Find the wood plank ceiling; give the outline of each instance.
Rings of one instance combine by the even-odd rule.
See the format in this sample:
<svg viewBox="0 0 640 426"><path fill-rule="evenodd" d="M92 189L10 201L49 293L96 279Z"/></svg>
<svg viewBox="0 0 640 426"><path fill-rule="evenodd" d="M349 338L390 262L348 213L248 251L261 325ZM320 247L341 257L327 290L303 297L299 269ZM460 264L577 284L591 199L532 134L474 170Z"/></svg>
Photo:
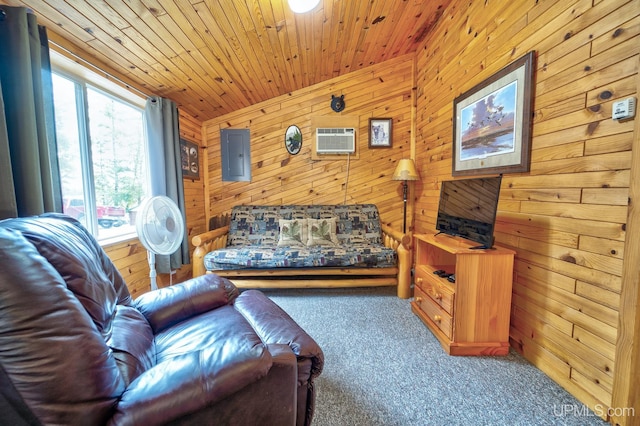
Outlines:
<svg viewBox="0 0 640 426"><path fill-rule="evenodd" d="M451 0L322 0L316 8L305 14L294 14L284 0L1 0L0 3L31 8L38 17L38 22L47 26L51 40L69 42L89 55L83 59L112 67L126 83L148 94L155 94L175 100L181 109L202 121L223 115L243 107L321 82L414 51L442 14Z"/></svg>

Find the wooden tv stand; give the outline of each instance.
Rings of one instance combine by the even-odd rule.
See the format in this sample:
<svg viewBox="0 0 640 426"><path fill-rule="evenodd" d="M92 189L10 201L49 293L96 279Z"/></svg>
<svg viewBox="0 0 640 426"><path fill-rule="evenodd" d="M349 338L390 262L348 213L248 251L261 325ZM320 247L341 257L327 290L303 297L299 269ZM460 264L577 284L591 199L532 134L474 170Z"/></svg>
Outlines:
<svg viewBox="0 0 640 426"><path fill-rule="evenodd" d="M473 249L478 243L444 234L421 234L414 236L416 254L414 298L411 304L412 310L429 328L438 339L447 353L451 355L506 355L509 351L509 332L513 271L514 251L496 246L491 249ZM448 279L434 274L438 270L444 270L449 273L455 273L455 283L451 283Z"/></svg>

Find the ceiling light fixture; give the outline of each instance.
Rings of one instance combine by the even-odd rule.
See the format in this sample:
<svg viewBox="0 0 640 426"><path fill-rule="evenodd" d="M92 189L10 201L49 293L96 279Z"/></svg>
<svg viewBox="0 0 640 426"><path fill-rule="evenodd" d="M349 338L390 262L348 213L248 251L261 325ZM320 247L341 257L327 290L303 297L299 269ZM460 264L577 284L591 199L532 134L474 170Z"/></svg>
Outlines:
<svg viewBox="0 0 640 426"><path fill-rule="evenodd" d="M309 11L315 8L319 4L320 0L288 0L289 6L291 10L295 13L304 13Z"/></svg>

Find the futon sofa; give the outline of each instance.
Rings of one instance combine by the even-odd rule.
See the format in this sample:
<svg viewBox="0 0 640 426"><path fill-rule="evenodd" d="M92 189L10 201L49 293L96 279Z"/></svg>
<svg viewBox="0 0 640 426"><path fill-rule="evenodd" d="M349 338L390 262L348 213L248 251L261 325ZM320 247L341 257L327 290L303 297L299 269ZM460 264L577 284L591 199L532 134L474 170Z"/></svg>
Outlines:
<svg viewBox="0 0 640 426"><path fill-rule="evenodd" d="M283 311L262 293L256 290L240 291L227 279L214 275L207 275L179 284L146 293L133 300L121 275L96 241L74 218L56 214L48 214L37 217L0 220L0 424L116 425L205 424L228 425L310 425L314 409L314 380L322 371L324 354L316 342Z"/></svg>
<svg viewBox="0 0 640 426"><path fill-rule="evenodd" d="M240 287L331 287L397 285L399 297L410 298L410 237L394 230L381 223L377 207L372 204L354 204L350 205L292 205L272 206L240 205L232 208L229 225L193 237L194 253L192 257L194 277L211 272L229 278Z"/></svg>

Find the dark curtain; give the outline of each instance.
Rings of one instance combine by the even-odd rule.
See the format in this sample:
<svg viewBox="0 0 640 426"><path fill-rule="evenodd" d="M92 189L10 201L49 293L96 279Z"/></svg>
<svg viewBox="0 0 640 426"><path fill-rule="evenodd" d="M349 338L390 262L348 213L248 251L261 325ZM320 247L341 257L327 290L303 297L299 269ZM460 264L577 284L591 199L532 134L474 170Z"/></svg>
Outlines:
<svg viewBox="0 0 640 426"><path fill-rule="evenodd" d="M169 273L171 269L176 269L189 262L189 255L188 234L186 228L186 221L184 197L184 190L182 174L179 138L179 115L177 107L173 101L159 97L151 97L147 99L145 110L145 118L148 143L150 176L151 184L151 196L163 195L168 197L176 203L182 213L185 226L183 241L178 251L170 256L156 255L156 270L161 273Z"/></svg>
<svg viewBox="0 0 640 426"><path fill-rule="evenodd" d="M62 200L57 157L51 73L46 28L38 26L36 18L27 8L0 5L0 190L0 218L34 215L52 211L62 212Z"/></svg>

